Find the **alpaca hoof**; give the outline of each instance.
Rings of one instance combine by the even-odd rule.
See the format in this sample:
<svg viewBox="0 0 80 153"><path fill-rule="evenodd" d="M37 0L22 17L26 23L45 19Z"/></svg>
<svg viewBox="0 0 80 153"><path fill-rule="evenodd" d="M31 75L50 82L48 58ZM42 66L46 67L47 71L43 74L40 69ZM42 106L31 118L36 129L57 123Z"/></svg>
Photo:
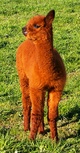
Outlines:
<svg viewBox="0 0 80 153"><path fill-rule="evenodd" d="M30 128L28 127L24 127L24 129L25 133L26 131L30 131Z"/></svg>
<svg viewBox="0 0 80 153"><path fill-rule="evenodd" d="M54 140L57 144L59 141L59 140L58 136L54 136L56 137L51 137L53 141Z"/></svg>
<svg viewBox="0 0 80 153"><path fill-rule="evenodd" d="M30 134L29 139L33 141L34 139L35 141L35 137L31 135Z"/></svg>
<svg viewBox="0 0 80 153"><path fill-rule="evenodd" d="M38 133L43 135L44 134L44 130L38 130Z"/></svg>
<svg viewBox="0 0 80 153"><path fill-rule="evenodd" d="M38 133L43 135L44 133L44 129L42 128L43 129L38 129Z"/></svg>

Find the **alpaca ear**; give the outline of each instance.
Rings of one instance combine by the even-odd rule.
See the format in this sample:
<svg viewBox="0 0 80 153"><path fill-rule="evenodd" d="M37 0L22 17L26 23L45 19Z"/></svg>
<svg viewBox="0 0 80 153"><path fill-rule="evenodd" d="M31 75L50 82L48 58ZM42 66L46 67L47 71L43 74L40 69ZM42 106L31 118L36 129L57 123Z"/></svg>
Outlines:
<svg viewBox="0 0 80 153"><path fill-rule="evenodd" d="M55 15L55 11L53 10L51 10L46 16L45 18L46 24L50 25L51 23L52 25L52 21L54 20Z"/></svg>

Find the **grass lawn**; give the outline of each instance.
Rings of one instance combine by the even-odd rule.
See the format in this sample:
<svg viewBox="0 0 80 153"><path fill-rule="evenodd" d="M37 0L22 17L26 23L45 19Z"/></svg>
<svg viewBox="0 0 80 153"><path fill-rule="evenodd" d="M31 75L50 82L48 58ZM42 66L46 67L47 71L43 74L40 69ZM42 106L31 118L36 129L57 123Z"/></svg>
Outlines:
<svg viewBox="0 0 80 153"><path fill-rule="evenodd" d="M80 54L80 50L79 46L80 42L80 38L79 34L80 26L79 20L80 10L79 6L80 6L79 0L45 0L47 1L39 0L2 0L0 3L0 153L80 153L80 91L80 60L79 58ZM60 140L58 144L50 139L50 132L48 132L43 136L38 134L35 141L30 141L28 138L29 132L24 133L23 128L23 122L22 109L21 96L18 77L15 64L16 62L16 50L20 43L26 39L22 34L22 28L30 18L36 14L41 14L46 15L51 9L55 9L56 15L53 25L54 27L54 45L62 57L65 64L66 69L67 73L67 80L62 99L59 105L59 112L58 125L57 123L58 128L59 138ZM45 104L45 117L44 115L45 121L45 130L49 129L47 122L47 109Z"/></svg>

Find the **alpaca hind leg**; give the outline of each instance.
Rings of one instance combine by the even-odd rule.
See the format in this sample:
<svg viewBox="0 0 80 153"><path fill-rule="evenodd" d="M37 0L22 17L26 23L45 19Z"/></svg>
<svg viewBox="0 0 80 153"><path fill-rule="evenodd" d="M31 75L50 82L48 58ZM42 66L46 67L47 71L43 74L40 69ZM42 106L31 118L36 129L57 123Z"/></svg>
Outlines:
<svg viewBox="0 0 80 153"><path fill-rule="evenodd" d="M48 120L50 128L51 136L52 139L56 139L57 142L58 140L57 125L58 110L58 105L61 97L61 93L63 92L58 91L60 92L56 91L53 90L49 92L48 107Z"/></svg>

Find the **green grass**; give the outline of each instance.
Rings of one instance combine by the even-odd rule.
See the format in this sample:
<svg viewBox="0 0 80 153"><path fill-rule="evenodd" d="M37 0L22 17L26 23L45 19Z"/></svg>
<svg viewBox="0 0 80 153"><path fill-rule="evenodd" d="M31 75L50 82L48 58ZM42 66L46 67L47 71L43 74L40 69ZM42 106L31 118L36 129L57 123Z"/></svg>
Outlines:
<svg viewBox="0 0 80 153"><path fill-rule="evenodd" d="M39 0L11 0L13 1L8 0L0 1L0 153L58 153L80 153L80 92L79 94L80 88L80 58L79 60L80 50L79 46L80 42L79 29L80 29L79 24L80 26L79 19L79 0L51 0L45 0L47 1ZM54 28L54 46L58 51L61 55L64 61L67 73L67 79L66 86L64 90L62 99L59 105L58 131L60 140L58 144L54 142L49 138L50 134L48 131L44 136L38 135L37 136L36 140L32 142L28 138L29 132L24 133L23 128L23 121L22 110L21 95L19 87L18 77L15 64L16 62L16 50L20 43L26 39L22 34L21 29L32 16L36 14L46 14L50 9L55 9L56 13L56 17L53 24ZM46 114L47 110L45 105L45 127L46 131L49 128L47 123Z"/></svg>

